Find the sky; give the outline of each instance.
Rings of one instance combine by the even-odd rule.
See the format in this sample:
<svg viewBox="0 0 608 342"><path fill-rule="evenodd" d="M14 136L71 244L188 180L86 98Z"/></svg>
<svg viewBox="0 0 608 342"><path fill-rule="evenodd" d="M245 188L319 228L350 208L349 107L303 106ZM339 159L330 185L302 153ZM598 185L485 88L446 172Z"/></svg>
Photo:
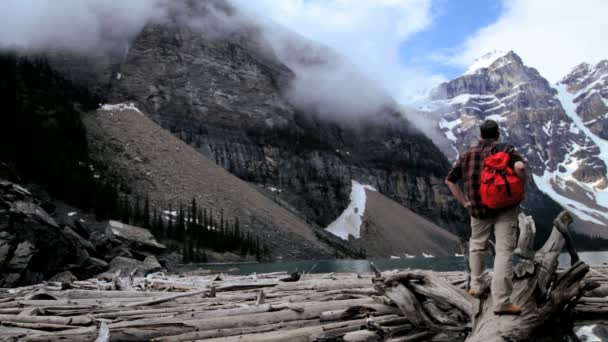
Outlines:
<svg viewBox="0 0 608 342"><path fill-rule="evenodd" d="M459 76L479 57L493 50L515 51L528 66L534 67L553 84L582 62L596 63L608 57L608 46L605 42L605 35L608 30L608 0L228 0L255 19L277 23L311 40L324 44L343 56L365 75L362 79L368 79L381 86L400 103L409 104L423 100L429 90L442 82ZM0 4L0 45L65 47L83 51L115 49L115 38L126 41L136 36L146 22L166 18L168 8L183 3L175 0L2 0ZM348 83L347 70L336 77L331 77L332 82L339 84ZM350 87L353 92L360 93L360 87ZM332 70L319 70L318 74L324 74Z"/></svg>
<svg viewBox="0 0 608 342"><path fill-rule="evenodd" d="M604 19L608 11L608 0L366 0L233 0L241 8L256 15L268 18L306 37L329 46L348 58L372 79L381 84L400 102L405 104L421 100L429 89L443 81L459 76L479 57L493 50L515 51L527 65L537 68L551 83L555 83L581 62L595 63L608 57L608 47L604 37L608 29L608 20Z"/></svg>

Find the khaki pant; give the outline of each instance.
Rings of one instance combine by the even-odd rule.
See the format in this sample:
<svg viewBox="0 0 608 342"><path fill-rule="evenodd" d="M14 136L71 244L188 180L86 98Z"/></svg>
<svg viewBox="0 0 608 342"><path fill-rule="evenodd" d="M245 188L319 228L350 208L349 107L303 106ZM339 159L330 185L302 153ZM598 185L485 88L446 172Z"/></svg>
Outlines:
<svg viewBox="0 0 608 342"><path fill-rule="evenodd" d="M508 209L495 218L485 219L478 219L471 216L471 225L472 233L470 243L471 289L480 291L480 277L482 273L484 265L483 259L487 249L488 242L493 225L496 239L496 255L494 261L494 273L491 285L491 290L495 307L500 308L510 303L510 296L512 291L513 263L512 257L516 244L516 237L519 208L517 207L512 209Z"/></svg>

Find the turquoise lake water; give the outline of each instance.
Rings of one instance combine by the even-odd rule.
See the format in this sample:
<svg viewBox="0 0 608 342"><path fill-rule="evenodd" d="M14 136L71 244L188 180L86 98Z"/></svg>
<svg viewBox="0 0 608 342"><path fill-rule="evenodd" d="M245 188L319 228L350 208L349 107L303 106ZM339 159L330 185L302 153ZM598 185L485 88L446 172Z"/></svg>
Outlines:
<svg viewBox="0 0 608 342"><path fill-rule="evenodd" d="M451 256L453 257L441 257L429 258L417 257L410 259L403 258L399 259L337 260L321 260L287 261L267 263L223 264L199 264L191 265L187 268L194 269L208 269L219 272L227 272L237 274L266 273L283 271L288 272L292 272L296 271L318 273L345 272L362 273L371 272L370 262L373 262L380 270L401 269L407 268L440 271L459 271L464 270L464 259L460 257ZM579 255L582 260L593 266L600 265L604 263L608 263L608 252L580 252ZM566 254L562 254L559 259L560 265L565 266L569 265L569 256ZM491 260L489 257L486 264L491 266Z"/></svg>

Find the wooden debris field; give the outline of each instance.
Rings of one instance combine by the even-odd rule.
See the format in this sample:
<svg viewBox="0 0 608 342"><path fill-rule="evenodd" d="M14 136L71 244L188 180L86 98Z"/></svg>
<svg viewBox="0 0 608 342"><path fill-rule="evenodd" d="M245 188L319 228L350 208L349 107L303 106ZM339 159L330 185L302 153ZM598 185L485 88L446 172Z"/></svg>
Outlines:
<svg viewBox="0 0 608 342"><path fill-rule="evenodd" d="M216 275L194 276L165 276L161 272L140 278L117 277L112 281L97 280L77 281L70 284L50 283L14 289L3 289L0 295L0 339L7 340L40 341L52 340L75 341L93 341L99 337L101 327L109 329L109 340L132 340L183 341L195 340L228 341L310 341L361 340L368 331L381 329L383 334L391 334L386 340L401 341L453 340L461 336L463 341L469 326L453 321L453 329L428 330L402 316L399 309L373 287L373 274L307 274L297 281L285 282L280 280L290 277L284 273L263 274L244 276ZM587 324L608 319L608 298L583 297L576 308ZM460 289L466 285L467 277L464 272L429 272L415 271L434 275ZM602 267L587 277L608 286L608 268ZM429 301L423 305L434 305Z"/></svg>
<svg viewBox="0 0 608 342"><path fill-rule="evenodd" d="M397 270L381 272L374 267L374 274L296 274L276 273L242 276L220 274L168 276L158 273L134 278L135 272L122 275L121 271L105 278L65 283L48 283L13 289L0 289L0 340L39 341L189 341L193 340L220 341L481 341L576 341L573 330L574 324L594 324L608 321L608 266L591 268L579 260L568 232L568 225L573 221L566 211L556 218L551 235L542 248L535 253L531 248L535 232L534 221L521 213L519 218L520 234L515 253L521 260L516 264L512 300L523 308L521 316L497 316L493 314L491 296L475 299L465 293L470 278L467 272L438 272L415 270ZM571 255L571 266L558 270L557 257L564 247ZM486 273L484 284L489 285L490 274Z"/></svg>

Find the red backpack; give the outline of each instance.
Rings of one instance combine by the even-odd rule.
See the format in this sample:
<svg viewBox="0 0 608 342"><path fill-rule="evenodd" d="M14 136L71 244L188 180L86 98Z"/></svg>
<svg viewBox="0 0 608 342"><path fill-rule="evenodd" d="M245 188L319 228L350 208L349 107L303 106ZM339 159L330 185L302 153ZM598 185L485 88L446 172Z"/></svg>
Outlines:
<svg viewBox="0 0 608 342"><path fill-rule="evenodd" d="M481 203L487 207L494 209L499 209L513 206L522 202L524 198L524 184L509 165L510 155L507 151L508 145L503 149L493 149L493 153L484 160L484 166L481 175L481 184L480 189Z"/></svg>

